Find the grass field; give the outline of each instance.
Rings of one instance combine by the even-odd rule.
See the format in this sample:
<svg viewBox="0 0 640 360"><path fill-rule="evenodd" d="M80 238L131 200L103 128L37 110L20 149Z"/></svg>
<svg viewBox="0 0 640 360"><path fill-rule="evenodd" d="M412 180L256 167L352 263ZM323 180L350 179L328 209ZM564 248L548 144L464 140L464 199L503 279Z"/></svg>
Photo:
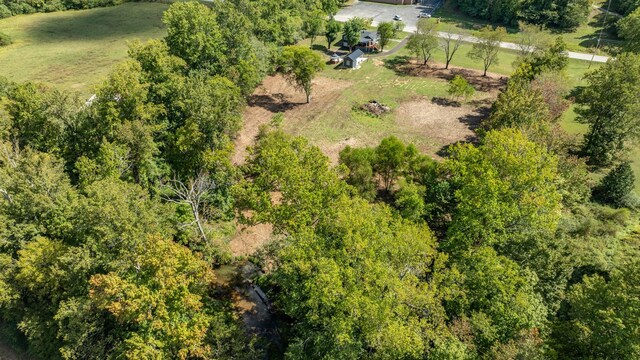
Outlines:
<svg viewBox="0 0 640 360"><path fill-rule="evenodd" d="M620 43L616 35L606 29L603 33L602 41L600 50L596 51L595 46L602 27L604 17L604 13L599 10L593 9L588 21L573 31L569 32L558 32L549 30L544 32L551 38L561 36L567 44L568 49L571 51L593 53L606 53L606 46L615 47ZM464 34L469 34L485 25L492 23L467 16L452 8L447 2L443 7L437 10L433 17L440 19L439 31L443 31ZM508 28L508 34L505 41L517 43L520 38L517 28ZM607 16L607 23L613 22L614 17L612 16Z"/></svg>
<svg viewBox="0 0 640 360"><path fill-rule="evenodd" d="M124 59L127 51L127 42L131 40L164 37L165 31L161 20L163 11L168 8L168 4L152 3L127 3L119 6L86 10L22 15L0 20L0 31L7 33L15 41L12 45L0 49L0 75L15 81L36 81L56 85L62 89L79 91L82 95L92 94L91 87L104 79L114 64Z"/></svg>

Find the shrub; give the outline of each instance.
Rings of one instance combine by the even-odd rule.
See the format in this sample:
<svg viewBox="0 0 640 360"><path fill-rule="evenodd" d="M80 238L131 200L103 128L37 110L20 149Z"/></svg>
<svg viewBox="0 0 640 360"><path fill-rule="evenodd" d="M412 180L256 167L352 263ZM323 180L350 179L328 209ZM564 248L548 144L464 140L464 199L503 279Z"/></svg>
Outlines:
<svg viewBox="0 0 640 360"><path fill-rule="evenodd" d="M12 39L7 35L4 33L0 32L0 47L5 46L6 46L12 43Z"/></svg>
<svg viewBox="0 0 640 360"><path fill-rule="evenodd" d="M464 97L467 98L471 97L475 93L475 89L460 75L455 75L453 79L449 81L449 87L447 91L452 96L456 98Z"/></svg>
<svg viewBox="0 0 640 360"><path fill-rule="evenodd" d="M599 185L595 188L593 193L594 199L605 204L611 205L615 207L624 207L629 205L629 201L632 196L632 192L635 182L635 177L632 168L628 162L624 162L613 169L604 177Z"/></svg>
<svg viewBox="0 0 640 360"><path fill-rule="evenodd" d="M2 4L0 4L0 19L5 18L12 16L12 12L11 11L6 5Z"/></svg>

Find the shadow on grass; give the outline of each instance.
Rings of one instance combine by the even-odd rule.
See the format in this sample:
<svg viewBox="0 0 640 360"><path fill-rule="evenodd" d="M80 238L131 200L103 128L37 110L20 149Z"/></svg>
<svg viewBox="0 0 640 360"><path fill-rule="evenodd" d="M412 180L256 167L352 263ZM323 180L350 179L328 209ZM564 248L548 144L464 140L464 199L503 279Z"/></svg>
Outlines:
<svg viewBox="0 0 640 360"><path fill-rule="evenodd" d="M68 11L55 16L43 16L35 18L33 22L25 31L32 39L54 42L59 41L95 41L112 38L116 39L128 37L138 34L143 34L150 31L163 29L162 16L163 11L167 9L168 5L162 4L130 4L119 5L119 6L77 11Z"/></svg>
<svg viewBox="0 0 640 360"><path fill-rule="evenodd" d="M404 66L410 63L412 57L405 55L402 56L396 56L384 59L383 62L385 68L392 70L399 76L405 76L410 75L403 71Z"/></svg>

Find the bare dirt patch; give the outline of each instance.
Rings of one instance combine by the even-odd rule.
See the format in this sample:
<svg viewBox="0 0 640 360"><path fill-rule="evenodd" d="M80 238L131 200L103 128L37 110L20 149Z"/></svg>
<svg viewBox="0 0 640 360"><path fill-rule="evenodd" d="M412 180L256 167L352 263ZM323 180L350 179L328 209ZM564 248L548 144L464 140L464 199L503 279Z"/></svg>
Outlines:
<svg viewBox="0 0 640 360"><path fill-rule="evenodd" d="M229 243L229 246L233 256L246 256L254 254L258 249L270 241L273 229L271 224L257 224L259 225L249 226L237 225L237 231Z"/></svg>
<svg viewBox="0 0 640 360"><path fill-rule="evenodd" d="M422 151L431 155L435 158L440 158L450 145L460 142L472 142L476 140L476 135L474 131L487 114L488 107L473 105L447 106L425 99L403 103L396 111L396 124L405 131L414 133L418 136L430 139L430 141L421 143L418 146Z"/></svg>
<svg viewBox="0 0 640 360"><path fill-rule="evenodd" d="M451 80L455 75L459 75L466 79L477 91L492 93L497 92L505 87L508 77L499 74L487 73L487 76L483 76L481 71L451 66L447 69L444 68L444 64L435 63L431 63L424 65L412 60L406 63L388 64L389 67L401 74L419 77L429 77L441 79L447 81Z"/></svg>
<svg viewBox="0 0 640 360"><path fill-rule="evenodd" d="M309 114L322 114L329 110L329 104L338 99L343 90L353 84L348 81L319 77L313 81L313 91L310 105L306 103L305 93L296 90L280 74L266 78L249 99L244 115L244 124L235 141L236 152L232 158L233 164L242 164L247 154L246 148L252 145L262 125L268 124L274 115L278 113L284 113L287 120L292 122L308 118Z"/></svg>

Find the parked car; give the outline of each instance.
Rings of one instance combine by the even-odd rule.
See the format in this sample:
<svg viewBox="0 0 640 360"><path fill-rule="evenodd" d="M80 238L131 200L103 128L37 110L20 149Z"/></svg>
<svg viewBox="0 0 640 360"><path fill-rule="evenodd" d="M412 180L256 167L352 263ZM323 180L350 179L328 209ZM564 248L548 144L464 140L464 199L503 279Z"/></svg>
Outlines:
<svg viewBox="0 0 640 360"><path fill-rule="evenodd" d="M395 15L393 19L397 21L402 21L402 17L398 15Z"/></svg>
<svg viewBox="0 0 640 360"><path fill-rule="evenodd" d="M422 13L417 16L420 18L431 18L431 15L426 13Z"/></svg>

